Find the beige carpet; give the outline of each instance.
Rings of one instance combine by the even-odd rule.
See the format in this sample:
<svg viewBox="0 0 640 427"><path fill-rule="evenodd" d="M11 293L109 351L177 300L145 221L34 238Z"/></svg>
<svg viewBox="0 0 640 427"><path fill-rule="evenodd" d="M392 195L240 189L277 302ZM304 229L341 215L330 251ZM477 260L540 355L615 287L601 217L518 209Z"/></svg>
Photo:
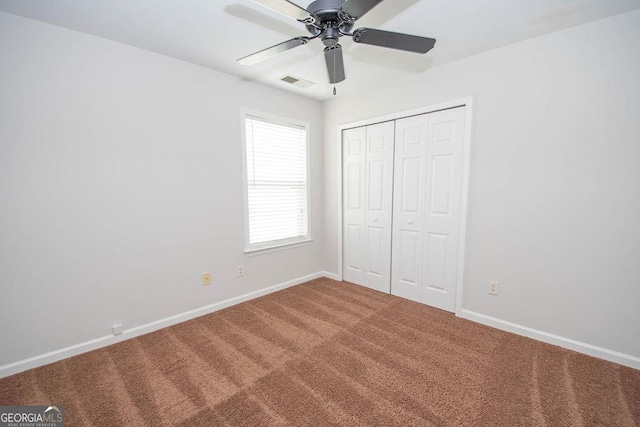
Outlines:
<svg viewBox="0 0 640 427"><path fill-rule="evenodd" d="M481 426L640 426L640 371L634 370L456 318L452 314L350 284L320 279L115 345L0 380L0 404L64 405L67 425L119 426L123 425L246 426L273 425L458 425Z"/></svg>

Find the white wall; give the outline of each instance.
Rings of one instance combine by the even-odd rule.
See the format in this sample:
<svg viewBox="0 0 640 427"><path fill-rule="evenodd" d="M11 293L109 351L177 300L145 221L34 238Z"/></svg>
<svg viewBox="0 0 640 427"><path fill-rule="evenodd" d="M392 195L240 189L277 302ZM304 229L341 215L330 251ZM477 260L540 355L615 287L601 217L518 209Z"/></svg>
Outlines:
<svg viewBox="0 0 640 427"><path fill-rule="evenodd" d="M112 324L120 322L130 328L320 271L322 267L323 166L322 153L323 113L321 103L125 45L0 12L0 366L110 334ZM311 123L311 227L315 241L311 246L248 258L243 255L244 241L240 117L241 106ZM213 286L201 286L201 272L213 272ZM245 278L236 278L236 265L245 266Z"/></svg>
<svg viewBox="0 0 640 427"><path fill-rule="evenodd" d="M339 178L337 125L473 95L475 104L464 303L466 309L640 358L640 167L640 12L633 12L479 55L386 85L368 93L338 99L322 106L317 102L121 44L6 14L0 15L0 366L109 334L111 325L122 321L127 329L326 269L337 274ZM312 232L316 240L311 246L250 258L243 256L242 180L239 113L241 106L311 122ZM486 280L501 281L500 297L486 295ZM211 270L215 283L206 289L200 285L200 273ZM237 264L245 264L245 279L234 277Z"/></svg>
<svg viewBox="0 0 640 427"><path fill-rule="evenodd" d="M339 202L338 125L470 96L474 96L474 108L467 244L463 302L463 309L640 358L640 10L485 53L384 85L366 93L339 98L326 104L325 151L325 271L338 272L338 250ZM487 280L498 280L501 286L498 298L487 294Z"/></svg>

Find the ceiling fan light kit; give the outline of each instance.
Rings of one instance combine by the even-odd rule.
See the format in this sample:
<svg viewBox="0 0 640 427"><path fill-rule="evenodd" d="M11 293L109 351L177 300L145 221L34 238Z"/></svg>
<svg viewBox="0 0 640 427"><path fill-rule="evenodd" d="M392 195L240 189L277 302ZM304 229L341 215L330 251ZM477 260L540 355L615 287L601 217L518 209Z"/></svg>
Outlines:
<svg viewBox="0 0 640 427"><path fill-rule="evenodd" d="M305 9L287 0L253 0L258 3L277 12L303 23L311 36L300 36L257 52L239 59L238 62L244 65L252 65L263 61L295 47L303 45L314 39L319 38L325 46L324 53L330 83L335 84L345 80L345 74L342 50L339 39L344 36L352 37L354 42L364 44L424 54L434 47L436 40L431 38L367 28L359 28L352 32L355 22L384 0L315 0Z"/></svg>

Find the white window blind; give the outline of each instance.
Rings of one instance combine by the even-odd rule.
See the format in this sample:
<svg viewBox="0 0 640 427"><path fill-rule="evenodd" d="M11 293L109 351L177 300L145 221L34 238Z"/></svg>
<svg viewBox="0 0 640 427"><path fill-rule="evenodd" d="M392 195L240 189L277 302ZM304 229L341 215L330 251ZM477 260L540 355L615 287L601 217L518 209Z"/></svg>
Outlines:
<svg viewBox="0 0 640 427"><path fill-rule="evenodd" d="M245 116L246 155L249 249L256 249L301 241L308 238L307 140L305 127L272 122L261 118Z"/></svg>

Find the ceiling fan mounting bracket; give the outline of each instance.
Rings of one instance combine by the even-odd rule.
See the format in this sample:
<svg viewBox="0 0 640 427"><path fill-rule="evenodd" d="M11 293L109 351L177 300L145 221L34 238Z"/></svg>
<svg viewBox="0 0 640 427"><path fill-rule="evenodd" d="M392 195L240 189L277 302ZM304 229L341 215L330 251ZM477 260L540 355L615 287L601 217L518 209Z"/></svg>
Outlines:
<svg viewBox="0 0 640 427"><path fill-rule="evenodd" d="M308 26L312 26L316 25L317 20L318 22L317 18L313 17L309 17L305 19L300 21L299 21Z"/></svg>

